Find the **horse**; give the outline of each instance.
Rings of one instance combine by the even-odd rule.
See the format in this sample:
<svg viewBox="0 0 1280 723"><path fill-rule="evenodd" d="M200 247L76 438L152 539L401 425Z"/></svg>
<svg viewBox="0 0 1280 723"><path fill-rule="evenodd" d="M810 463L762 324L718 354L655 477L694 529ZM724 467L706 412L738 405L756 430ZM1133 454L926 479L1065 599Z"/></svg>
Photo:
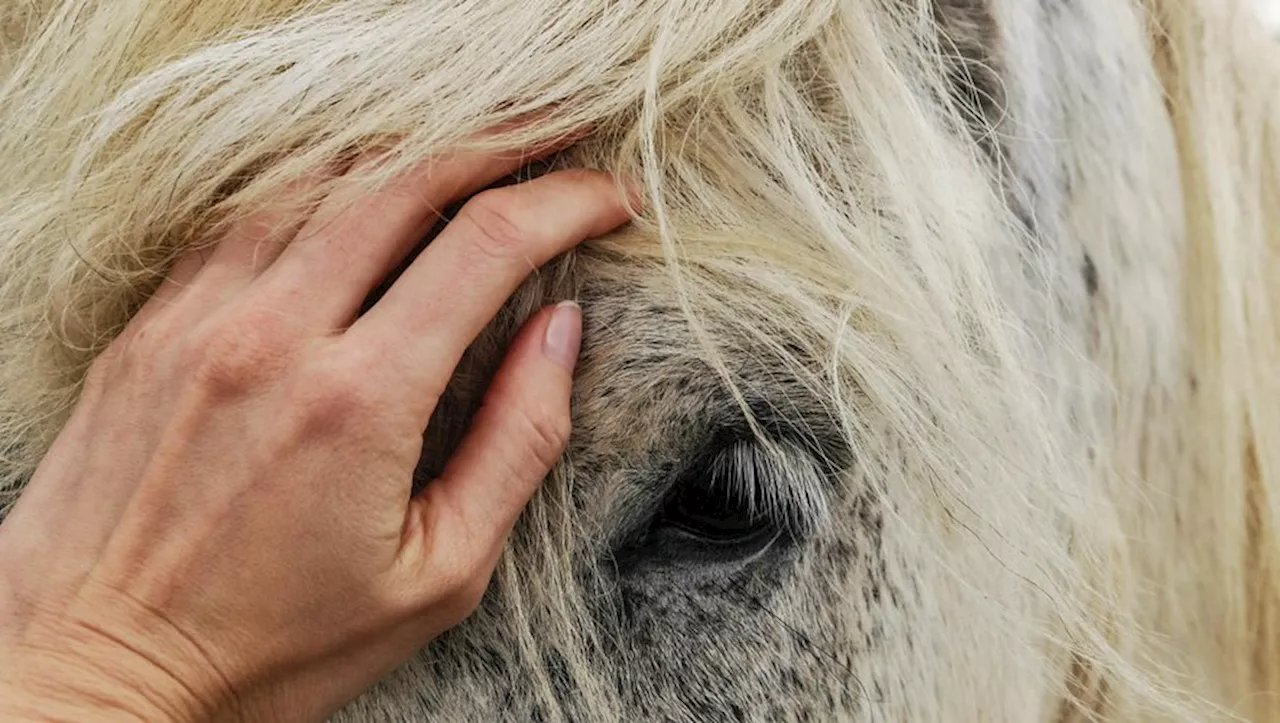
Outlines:
<svg viewBox="0 0 1280 723"><path fill-rule="evenodd" d="M1236 0L11 0L0 15L0 510L12 504L74 403L85 371L185 251L202 248L309 169L370 154L378 162L315 189L372 187L428 155L559 143L567 147L519 176L565 167L601 168L638 181L645 201L628 225L538 269L467 353L425 435L416 484L427 484L455 446L513 330L544 302L577 298L585 310L584 352L575 383L572 444L520 519L479 610L335 716L338 721L874 721L1280 720L1280 244L1280 76L1276 45Z"/></svg>

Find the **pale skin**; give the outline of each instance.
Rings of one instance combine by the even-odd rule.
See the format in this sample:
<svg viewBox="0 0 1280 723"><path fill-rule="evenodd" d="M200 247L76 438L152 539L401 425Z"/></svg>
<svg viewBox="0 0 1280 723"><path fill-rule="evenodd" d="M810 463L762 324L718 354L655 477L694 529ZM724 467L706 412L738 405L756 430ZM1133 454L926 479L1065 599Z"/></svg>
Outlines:
<svg viewBox="0 0 1280 723"><path fill-rule="evenodd" d="M361 302L437 220L436 211L517 169L520 153L433 158L364 198L333 196L311 209L289 200L315 178L283 192L279 203L235 225L210 253L188 255L93 366L78 404L0 532L0 719L8 721L321 721L477 607L516 518L568 443L571 377L581 339L581 311L568 303L537 313L515 338L467 437L439 476L413 497L410 485L429 417L464 350L526 276L559 253L627 222L630 213L614 179L598 172L564 171L474 196L371 310L358 317Z"/></svg>

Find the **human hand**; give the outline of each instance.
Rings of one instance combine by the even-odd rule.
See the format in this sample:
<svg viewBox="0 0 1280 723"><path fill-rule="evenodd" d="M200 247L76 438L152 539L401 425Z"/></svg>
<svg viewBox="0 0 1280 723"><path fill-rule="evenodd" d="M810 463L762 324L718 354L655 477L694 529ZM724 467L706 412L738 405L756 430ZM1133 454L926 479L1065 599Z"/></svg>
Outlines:
<svg viewBox="0 0 1280 723"><path fill-rule="evenodd" d="M78 404L0 532L0 714L46 720L313 720L325 717L471 612L479 602L515 519L568 442L571 377L581 334L581 313L570 303L535 314L516 338L467 436L439 478L414 497L410 487L429 417L463 352L530 271L575 244L621 225L629 216L610 176L567 170L476 195L367 313L356 318L362 301L437 220L436 210L516 169L516 159L472 156L436 160L404 174L366 200L333 194L310 213L297 202L306 181L275 206L236 225L207 259L188 255L91 369Z"/></svg>

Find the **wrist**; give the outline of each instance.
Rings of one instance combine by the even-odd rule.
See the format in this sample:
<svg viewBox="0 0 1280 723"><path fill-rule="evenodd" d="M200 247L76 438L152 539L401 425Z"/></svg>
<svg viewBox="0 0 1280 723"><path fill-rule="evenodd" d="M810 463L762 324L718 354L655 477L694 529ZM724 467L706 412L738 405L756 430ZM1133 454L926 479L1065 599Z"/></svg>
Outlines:
<svg viewBox="0 0 1280 723"><path fill-rule="evenodd" d="M111 723L139 723L152 720L161 721L166 720L137 709L126 708L126 702L105 698L95 699L69 688L58 686L47 686L42 683L33 685L29 682L21 685L6 684L0 687L0 719L8 723L72 723L89 720Z"/></svg>
<svg viewBox="0 0 1280 723"><path fill-rule="evenodd" d="M174 720L145 699L145 695L134 687L122 688L117 684L88 675L82 670L52 672L51 666L41 666L35 670L23 671L19 680L6 683L0 687L0 720L16 723L69 723L91 720L106 723L138 723L154 721L166 723Z"/></svg>
<svg viewBox="0 0 1280 723"><path fill-rule="evenodd" d="M194 723L217 719L216 695L198 693L199 689L174 673L181 669L174 648L122 620L102 621L64 617L55 621L43 620L29 626L11 661L5 660L6 678L0 685L0 718L6 721L102 721L106 723Z"/></svg>
<svg viewBox="0 0 1280 723"><path fill-rule="evenodd" d="M162 686L153 675L143 671L125 656L116 656L115 661L102 660L83 646L72 645L60 650L26 648L7 674L11 677L0 686L0 719L7 721L39 721L43 723L93 720L105 723L193 723L200 718L188 703Z"/></svg>

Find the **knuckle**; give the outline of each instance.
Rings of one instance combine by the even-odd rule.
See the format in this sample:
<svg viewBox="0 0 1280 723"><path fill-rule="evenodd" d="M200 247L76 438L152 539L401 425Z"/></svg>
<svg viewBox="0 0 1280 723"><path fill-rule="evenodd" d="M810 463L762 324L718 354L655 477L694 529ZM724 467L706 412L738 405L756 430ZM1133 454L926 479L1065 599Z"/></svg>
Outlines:
<svg viewBox="0 0 1280 723"><path fill-rule="evenodd" d="M344 360L329 358L310 367L297 386L297 395L307 416L324 424L341 426L348 420L359 419L361 424L368 424L374 417L374 413L384 405L375 388L366 381L367 374L362 371L358 364Z"/></svg>
<svg viewBox="0 0 1280 723"><path fill-rule="evenodd" d="M98 354L89 367L84 378L84 389L85 393L102 391L119 378L131 378L154 379L165 362L165 354L171 353L173 338L166 327L151 323L138 326L134 325L129 326L113 339L102 352Z"/></svg>
<svg viewBox="0 0 1280 723"><path fill-rule="evenodd" d="M448 616L459 620L466 617L479 606L489 586L490 577L480 564L462 558L458 558L440 566L433 585L437 592L436 607Z"/></svg>
<svg viewBox="0 0 1280 723"><path fill-rule="evenodd" d="M543 408L533 412L524 409L517 412L517 438L521 447L520 466L534 465L543 470L549 469L557 463L567 446L571 432L571 421L567 414L556 413L549 409Z"/></svg>
<svg viewBox="0 0 1280 723"><path fill-rule="evenodd" d="M465 204L457 219L466 224L471 233L471 242L478 252L487 257L500 260L505 260L521 256L521 248L533 241L526 207L520 196L509 189L493 189L477 195Z"/></svg>
<svg viewBox="0 0 1280 723"><path fill-rule="evenodd" d="M89 398L100 396L108 387L114 359L112 354L104 353L96 358L90 365L84 376L80 394L82 398Z"/></svg>
<svg viewBox="0 0 1280 723"><path fill-rule="evenodd" d="M123 365L127 370L134 371L148 377L154 374L166 354L171 354L176 339L170 328L157 324L149 324L122 334L115 342L118 346L115 353L119 364Z"/></svg>
<svg viewBox="0 0 1280 723"><path fill-rule="evenodd" d="M474 574L467 584L456 590L454 598L456 615L460 619L466 617L479 607L489 587L489 577Z"/></svg>
<svg viewBox="0 0 1280 723"><path fill-rule="evenodd" d="M251 316L224 322L202 335L188 347L185 365L195 382L218 392L238 393L259 385L278 376L292 358L294 351L292 335L282 328L281 324L261 316Z"/></svg>

